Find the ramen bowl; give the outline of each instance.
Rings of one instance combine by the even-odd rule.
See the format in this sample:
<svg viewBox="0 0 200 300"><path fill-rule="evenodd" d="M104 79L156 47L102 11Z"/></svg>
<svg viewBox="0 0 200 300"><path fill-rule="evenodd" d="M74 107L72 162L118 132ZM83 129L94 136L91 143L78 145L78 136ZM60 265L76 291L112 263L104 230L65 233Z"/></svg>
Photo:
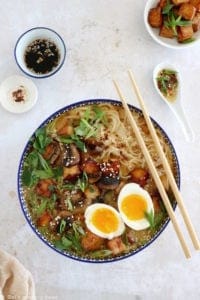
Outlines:
<svg viewBox="0 0 200 300"><path fill-rule="evenodd" d="M138 253L148 247L163 232L169 221L168 217L134 136L124 117L123 108L120 101L105 99L94 99L79 102L65 107L57 111L43 122L36 130L30 138L25 147L19 164L18 175L18 194L22 210L27 221L37 236L48 246L62 255L79 261L100 263L117 261ZM134 222L128 222L127 217L123 212L121 204L123 200L123 192L128 196L130 187L143 195L150 194L150 204L151 210L146 214L142 216L143 220L138 219ZM154 125L166 152L178 186L180 185L180 176L178 160L172 144L163 129L152 119ZM155 162L157 161L157 155L152 147L148 132L141 111L135 107L129 106L143 134ZM161 166L157 165L158 171L163 180L165 174ZM167 187L166 188L174 209L176 203ZM142 172L142 176L138 176L138 172ZM104 224L110 225L104 228Z"/></svg>
<svg viewBox="0 0 200 300"><path fill-rule="evenodd" d="M60 35L52 29L44 27L35 27L23 33L18 39L15 46L14 53L15 59L17 64L22 71L27 75L36 78L45 78L53 75L59 71L63 65L65 60L66 54L66 49L64 41Z"/></svg>

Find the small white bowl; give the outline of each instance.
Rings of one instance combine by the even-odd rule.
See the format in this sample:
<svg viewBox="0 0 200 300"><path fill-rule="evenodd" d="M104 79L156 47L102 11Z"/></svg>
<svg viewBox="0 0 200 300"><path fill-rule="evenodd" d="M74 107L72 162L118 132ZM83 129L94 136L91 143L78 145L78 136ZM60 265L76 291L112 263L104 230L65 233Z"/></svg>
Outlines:
<svg viewBox="0 0 200 300"><path fill-rule="evenodd" d="M144 11L144 20L145 26L147 30L150 35L154 40L155 41L161 45L172 49L182 49L192 47L197 44L200 40L200 29L198 32L194 33L194 37L195 39L193 42L189 43L177 43L179 42L175 39L177 38L169 39L171 38L166 38L159 36L159 28L155 28L151 27L148 21L148 14L151 8L156 7L159 1L160 0L148 0L146 3Z"/></svg>
<svg viewBox="0 0 200 300"><path fill-rule="evenodd" d="M17 41L16 44L14 51L15 58L18 65L21 70L27 75L36 78L45 78L51 76L57 72L62 66L65 60L66 54L66 49L65 44L63 40L60 35L53 30L45 27L37 27L29 30L22 34ZM54 68L53 66L52 70L46 73L37 73L32 69L28 68L25 61L25 54L27 50L27 48L31 43L35 41L36 40L46 40L51 42L55 44L56 48L58 49L59 57L58 63Z"/></svg>
<svg viewBox="0 0 200 300"><path fill-rule="evenodd" d="M38 96L38 91L36 85L28 78L22 76L14 75L7 78L1 83L0 88L0 102L4 109L5 109L10 112L20 114L18 113L23 113L29 111L36 104Z"/></svg>

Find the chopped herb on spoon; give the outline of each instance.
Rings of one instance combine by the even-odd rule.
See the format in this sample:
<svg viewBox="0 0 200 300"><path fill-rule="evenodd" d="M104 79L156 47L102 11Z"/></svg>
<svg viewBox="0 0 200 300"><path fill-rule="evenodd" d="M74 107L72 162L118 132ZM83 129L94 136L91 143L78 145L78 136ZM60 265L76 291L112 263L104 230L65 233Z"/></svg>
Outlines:
<svg viewBox="0 0 200 300"><path fill-rule="evenodd" d="M157 82L158 87L161 92L166 98L166 99L170 101L174 101L176 97L178 88L178 83L177 72L173 70L165 69L163 69L158 73Z"/></svg>

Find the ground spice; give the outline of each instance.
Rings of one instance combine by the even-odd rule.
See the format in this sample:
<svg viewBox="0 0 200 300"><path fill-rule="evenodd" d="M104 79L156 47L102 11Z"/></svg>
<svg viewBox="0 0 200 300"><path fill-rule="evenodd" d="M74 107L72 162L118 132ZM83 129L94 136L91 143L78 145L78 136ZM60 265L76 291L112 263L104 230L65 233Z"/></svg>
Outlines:
<svg viewBox="0 0 200 300"><path fill-rule="evenodd" d="M14 101L17 102L21 102L25 101L25 90L23 86L20 86L18 89L12 92L12 96Z"/></svg>
<svg viewBox="0 0 200 300"><path fill-rule="evenodd" d="M28 68L34 72L38 74L46 74L50 72L58 65L60 58L59 50L58 49L54 42L51 41L46 39L38 39L29 44L25 52L25 62Z"/></svg>

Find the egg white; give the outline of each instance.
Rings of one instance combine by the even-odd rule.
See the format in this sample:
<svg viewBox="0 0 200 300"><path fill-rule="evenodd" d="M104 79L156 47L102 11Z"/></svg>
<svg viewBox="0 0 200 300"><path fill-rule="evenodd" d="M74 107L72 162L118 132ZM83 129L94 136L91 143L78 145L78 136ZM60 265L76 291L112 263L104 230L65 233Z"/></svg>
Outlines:
<svg viewBox="0 0 200 300"><path fill-rule="evenodd" d="M89 206L87 208L85 212L85 221L88 229L95 234L103 238L109 239L109 240L121 235L124 231L125 230L125 226L119 213L116 209L109 205L100 203L96 203ZM103 208L112 211L115 215L118 221L118 227L115 231L108 233L103 232L96 227L92 222L92 218L94 213L99 209L100 209Z"/></svg>
<svg viewBox="0 0 200 300"><path fill-rule="evenodd" d="M148 192L135 183L129 183L125 185L124 186L121 190L118 197L118 208L123 221L126 225L135 230L142 230L148 228L150 225L148 221L145 217L138 220L132 220L128 219L127 215L123 212L121 207L123 200L125 197L130 195L135 194L142 196L145 201L147 205L147 209L146 212L150 214L151 210L154 215L154 210L153 203L151 197Z"/></svg>

